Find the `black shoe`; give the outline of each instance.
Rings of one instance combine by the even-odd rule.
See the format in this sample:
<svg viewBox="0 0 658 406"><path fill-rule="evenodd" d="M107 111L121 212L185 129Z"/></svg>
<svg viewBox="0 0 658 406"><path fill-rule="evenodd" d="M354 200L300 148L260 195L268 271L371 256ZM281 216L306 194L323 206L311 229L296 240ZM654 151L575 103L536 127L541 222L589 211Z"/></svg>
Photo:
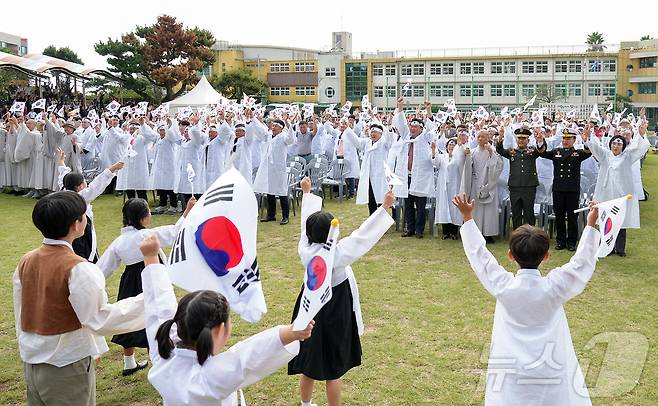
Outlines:
<svg viewBox="0 0 658 406"><path fill-rule="evenodd" d="M555 250L562 250L566 248L566 246L562 244L558 243L555 248Z"/></svg>
<svg viewBox="0 0 658 406"><path fill-rule="evenodd" d="M406 231L406 232L401 235L401 237L411 237L415 235L413 232Z"/></svg>
<svg viewBox="0 0 658 406"><path fill-rule="evenodd" d="M452 237L448 235L447 235L442 235L442 240L446 240L447 239Z"/></svg>
<svg viewBox="0 0 658 406"><path fill-rule="evenodd" d="M626 253L624 252L617 252L617 255L621 257L625 257L626 255Z"/></svg>
<svg viewBox="0 0 658 406"><path fill-rule="evenodd" d="M422 233L420 234L416 234L416 238L421 239L424 237Z"/></svg>
<svg viewBox="0 0 658 406"><path fill-rule="evenodd" d="M576 246L574 245L568 245L567 247L568 251L574 252L575 250L576 252Z"/></svg>
<svg viewBox="0 0 658 406"><path fill-rule="evenodd" d="M283 218L280 223L280 225L285 225L289 223L289 219L287 218Z"/></svg>
<svg viewBox="0 0 658 406"><path fill-rule="evenodd" d="M137 367L129 369L124 369L122 372L122 376L127 376L131 375L140 370L145 369L148 365L148 361L143 361L143 363L137 363Z"/></svg>
<svg viewBox="0 0 658 406"><path fill-rule="evenodd" d="M272 217L269 217L265 219L261 219L260 222L267 222L276 221L276 218Z"/></svg>
<svg viewBox="0 0 658 406"><path fill-rule="evenodd" d="M487 244L491 244L495 243L495 241L492 236L487 236L486 238L485 236L485 241Z"/></svg>
<svg viewBox="0 0 658 406"><path fill-rule="evenodd" d="M453 240L457 240L458 238L459 237L455 234L454 234L449 237Z"/></svg>

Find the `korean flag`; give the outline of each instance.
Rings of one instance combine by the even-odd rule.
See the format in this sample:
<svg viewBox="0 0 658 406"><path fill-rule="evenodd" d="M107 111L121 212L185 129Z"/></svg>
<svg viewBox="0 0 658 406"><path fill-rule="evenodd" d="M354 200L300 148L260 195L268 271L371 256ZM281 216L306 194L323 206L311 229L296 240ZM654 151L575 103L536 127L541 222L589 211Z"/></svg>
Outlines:
<svg viewBox="0 0 658 406"><path fill-rule="evenodd" d="M598 205L599 214L598 223L601 236L600 245L597 254L598 259L605 257L610 253L614 247L616 239L625 219L627 201L632 198L632 194L623 197L599 203Z"/></svg>
<svg viewBox="0 0 658 406"><path fill-rule="evenodd" d="M307 264L304 276L304 288L297 317L293 323L293 331L300 331L305 329L309 323L321 309L324 305L330 301L332 296L332 288L331 283L334 260L339 233L339 224L338 220L334 218L331 222L331 226L325 243L317 255L313 256Z"/></svg>
<svg viewBox="0 0 658 406"><path fill-rule="evenodd" d="M215 181L202 196L185 219L174 244L169 259L169 265L171 280L177 286L188 291L205 290L216 290L227 298L232 310L249 322L257 322L267 310L263 293L256 253L258 207L254 192L247 182L235 168L231 168Z"/></svg>

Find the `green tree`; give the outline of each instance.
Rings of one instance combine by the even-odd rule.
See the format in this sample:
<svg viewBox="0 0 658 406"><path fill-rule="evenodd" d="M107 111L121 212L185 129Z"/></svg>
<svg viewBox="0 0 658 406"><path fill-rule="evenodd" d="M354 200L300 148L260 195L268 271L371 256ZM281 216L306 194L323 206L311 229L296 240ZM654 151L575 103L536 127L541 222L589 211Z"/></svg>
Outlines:
<svg viewBox="0 0 658 406"><path fill-rule="evenodd" d="M651 40L654 38L649 35L645 35L643 36L642 36L640 40L642 41L647 40Z"/></svg>
<svg viewBox="0 0 658 406"><path fill-rule="evenodd" d="M54 45L50 45L43 50L42 54L48 56L79 64L83 64L83 62L74 51L67 47L56 48Z"/></svg>
<svg viewBox="0 0 658 406"><path fill-rule="evenodd" d="M549 104L554 103L560 101L566 101L567 99L565 94L557 91L554 85L542 84L537 87L536 98L537 101Z"/></svg>
<svg viewBox="0 0 658 406"><path fill-rule="evenodd" d="M243 68L234 70L228 71L219 76L214 76L209 80L212 86L226 97L232 99L237 99L241 98L243 94L254 95L262 97L266 95L268 86L266 82L256 79L249 70Z"/></svg>
<svg viewBox="0 0 658 406"><path fill-rule="evenodd" d="M605 98L607 102L615 103L614 108L615 112L620 112L627 108L627 114L633 111L634 106L633 106L631 97L625 95L617 94L617 95Z"/></svg>
<svg viewBox="0 0 658 406"><path fill-rule="evenodd" d="M150 26L138 26L133 32L122 35L121 40L111 40L95 44L95 51L104 56L109 56L108 63L112 66L110 70L122 79L124 86L150 101L154 101L152 97L158 98L158 91L152 92L153 87L160 88L164 94L164 101L172 100L184 92L188 86L194 85L198 80L198 71L214 62L214 55L210 47L214 44L214 37L211 32L197 27L190 29L184 28L182 23L178 23L175 17L164 15L158 18L156 23Z"/></svg>
<svg viewBox="0 0 658 406"><path fill-rule="evenodd" d="M588 35L586 42L588 46L588 52L603 52L607 45L603 45L605 41L602 33L597 32L593 32Z"/></svg>

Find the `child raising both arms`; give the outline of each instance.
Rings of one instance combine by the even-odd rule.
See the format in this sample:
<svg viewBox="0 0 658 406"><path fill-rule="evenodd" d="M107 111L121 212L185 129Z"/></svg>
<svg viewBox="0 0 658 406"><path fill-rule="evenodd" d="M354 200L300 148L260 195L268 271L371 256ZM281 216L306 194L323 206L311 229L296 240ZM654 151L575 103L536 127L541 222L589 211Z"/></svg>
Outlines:
<svg viewBox="0 0 658 406"><path fill-rule="evenodd" d="M516 274L506 271L486 248L485 241L471 215L476 202L467 200L465 195L456 195L452 201L463 215L464 223L460 230L465 252L472 268L484 288L496 298L496 304L490 350L485 405L505 406L516 405L531 406L592 405L574 349L563 304L581 293L594 272L600 235L594 227L598 214L595 202L591 202L587 222L575 254L567 264L552 270L543 277L538 269L541 263L549 257L549 238L545 231L529 225L523 225L513 231L510 237L508 257L519 265Z"/></svg>
<svg viewBox="0 0 658 406"><path fill-rule="evenodd" d="M314 324L312 320L303 331L292 331L292 325L275 327L264 331L234 345L224 352L223 349L231 335L231 322L229 314L229 304L224 296L214 291L205 290L188 293L178 304L165 266L159 262L160 243L157 235L153 234L141 241L140 248L146 267L141 274L143 287L146 328L149 345L149 355L153 365L148 374L149 381L161 395L165 405L226 406L238 404L237 390L252 384L271 374L291 360L299 352L299 341L309 338Z"/></svg>

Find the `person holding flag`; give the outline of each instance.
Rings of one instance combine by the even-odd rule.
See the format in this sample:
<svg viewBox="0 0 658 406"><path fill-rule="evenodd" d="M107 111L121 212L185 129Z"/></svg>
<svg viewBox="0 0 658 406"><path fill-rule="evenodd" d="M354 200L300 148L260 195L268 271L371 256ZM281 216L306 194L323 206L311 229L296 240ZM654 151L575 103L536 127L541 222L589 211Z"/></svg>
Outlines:
<svg viewBox="0 0 658 406"><path fill-rule="evenodd" d="M326 381L327 402L329 406L336 406L340 405L341 389L341 377L352 368L361 364L361 345L359 337L364 332L360 308L358 289L351 265L370 250L375 245L395 221L387 212L395 200L395 195L390 190L385 196L382 204L362 225L349 236L339 240L337 244L331 276L332 295L330 300L323 306L314 318L315 322L313 336L300 343L299 355L290 361L288 368L288 375L302 374L300 381L300 390L302 406L311 406L314 380ZM325 248L333 217L330 213L322 211L322 198L311 193L311 179L306 177L300 182L303 193L301 209L301 232L298 247L301 262L304 267ZM301 307L305 289L303 285L294 308L292 320L296 319ZM319 278L323 270L313 267L313 271Z"/></svg>
<svg viewBox="0 0 658 406"><path fill-rule="evenodd" d="M650 143L646 137L647 123L640 125L639 131L634 133L629 145L623 135L615 135L610 139L608 149L601 142L597 136L590 136L591 130L591 125L586 126L582 136L585 143L600 166L594 194L594 199L598 201L605 201L623 197L628 195L632 196L626 203L626 214L614 246L610 253L615 253L622 257L626 256L626 229L635 229L640 228L640 218L638 197L633 195L634 190L632 169L633 165L643 157L650 147Z"/></svg>

